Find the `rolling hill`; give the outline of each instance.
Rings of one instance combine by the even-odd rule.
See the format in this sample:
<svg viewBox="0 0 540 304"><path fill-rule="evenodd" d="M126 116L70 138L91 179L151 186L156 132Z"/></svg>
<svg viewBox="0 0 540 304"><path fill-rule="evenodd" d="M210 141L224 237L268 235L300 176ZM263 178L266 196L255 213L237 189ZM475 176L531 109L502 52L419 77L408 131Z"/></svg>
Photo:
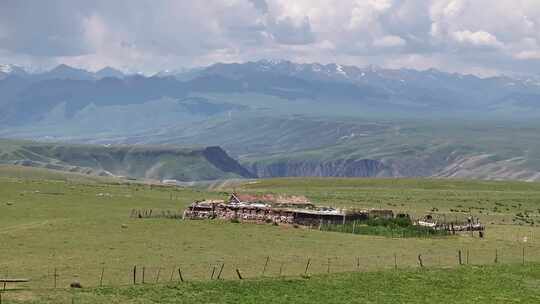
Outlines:
<svg viewBox="0 0 540 304"><path fill-rule="evenodd" d="M294 116L257 116L232 119L222 119L195 125L184 125L140 133L135 136L104 138L94 141L101 143L121 142L127 144L177 144L219 145L224 148L243 165L259 177L306 176L379 177L447 177L460 178L540 180L540 125L528 122L520 123L509 121L494 121L474 122L468 121L366 120L338 118Z"/></svg>
<svg viewBox="0 0 540 304"><path fill-rule="evenodd" d="M103 176L122 176L134 178L158 180L169 179L175 179L179 181L210 180L229 178L238 178L253 177L253 175L231 158L220 147L182 148L166 146L132 146L122 145L118 146L102 145L77 145L42 143L23 141L0 140L0 163L36 167Z"/></svg>

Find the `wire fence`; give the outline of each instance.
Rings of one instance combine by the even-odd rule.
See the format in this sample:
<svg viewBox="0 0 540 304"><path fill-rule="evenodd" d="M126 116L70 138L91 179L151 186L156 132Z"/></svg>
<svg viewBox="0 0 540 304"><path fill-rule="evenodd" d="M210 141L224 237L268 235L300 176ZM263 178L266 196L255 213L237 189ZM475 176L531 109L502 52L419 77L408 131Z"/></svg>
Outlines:
<svg viewBox="0 0 540 304"><path fill-rule="evenodd" d="M391 269L434 268L449 268L461 265L516 264L540 262L540 256L533 252L534 247L516 246L503 249L478 249L458 248L452 251L439 251L431 250L412 253L387 253L383 255L337 257L333 256L324 257L296 256L278 257L274 256L258 257L244 257L226 258L203 262L185 262L172 265L126 265L120 267L116 265L103 265L92 267L88 265L78 265L60 266L50 265L28 268L23 267L11 268L0 265L0 278L28 278L28 282L16 283L6 283L0 286L0 290L25 289L54 289L74 287L117 287L144 284L160 284L174 282L225 280L239 280L269 277L291 277L308 276L317 274L387 270Z"/></svg>

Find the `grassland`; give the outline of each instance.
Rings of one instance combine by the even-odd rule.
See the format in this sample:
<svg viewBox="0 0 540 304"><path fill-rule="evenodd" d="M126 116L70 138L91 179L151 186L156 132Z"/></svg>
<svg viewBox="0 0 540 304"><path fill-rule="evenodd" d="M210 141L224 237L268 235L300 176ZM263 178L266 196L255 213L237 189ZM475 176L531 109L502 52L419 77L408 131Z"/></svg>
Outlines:
<svg viewBox="0 0 540 304"><path fill-rule="evenodd" d="M511 266L465 267L458 269L447 270L441 269L352 273L314 276L308 279L301 278L271 279L240 281L224 281L172 283L121 288L102 288L79 291L68 291L62 290L43 293L40 298L27 293L5 294L14 303L26 302L47 304L58 303L187 303L319 303L432 303L538 303L540 299L540 264L530 264L525 266Z"/></svg>
<svg viewBox="0 0 540 304"><path fill-rule="evenodd" d="M87 287L99 286L100 275L104 270L103 285L108 286L131 285L133 265L138 267L137 283L142 281L141 268L145 268L146 282L160 281L165 283L179 266L194 290L160 287L154 291L149 290L149 298L136 302L129 293L147 293L144 289L108 290L87 294L89 299L79 303L103 303L91 298L104 296L112 302L122 303L124 299L138 303L156 302L153 294L202 293L198 301L205 301L203 288L215 286L217 291L230 288L234 291L238 283L207 283L214 267L224 266L222 278L226 280L238 280L234 269L239 268L244 277L251 280L262 276L266 258L271 257L263 276L297 278L305 272L306 262L310 259L309 274L367 271L390 269L415 270L418 266L418 254L427 268L455 268L457 264L457 251L462 249L464 261L468 260L470 265L493 264L496 253L499 264L522 264L524 249L526 263L540 262L540 211L540 184L534 183L412 179L282 179L260 180L237 184L226 184L212 189L160 187L140 184L125 184L99 179L85 180L79 175L66 175L44 170L36 174L11 167L0 167L0 276L28 277L32 282L19 286L25 290L11 293L42 301L42 288L53 288L55 268L58 287L65 287L75 280ZM237 191L283 193L306 195L316 203L335 206L384 207L418 216L430 212L441 218L475 216L488 225L484 240L467 234L457 236L424 238L393 238L319 231L280 226L244 224L216 221L186 221L166 219L134 219L129 217L131 209L181 210L194 200L206 198L224 198L233 188ZM293 288L307 284L310 289L328 280L318 277L308 281L254 281L253 289ZM413 271L402 274L412 285L437 280L437 276L417 274ZM354 275L336 276L336 282L344 282L344 287L364 277ZM516 276L529 268L512 268L507 276ZM515 295L513 290L500 294L501 299ZM487 270L494 275L508 270ZM248 294L246 304L257 300Z"/></svg>
<svg viewBox="0 0 540 304"><path fill-rule="evenodd" d="M292 179L273 179L251 182L238 187L239 191L266 193L302 194L307 196L313 201L319 204L329 204L334 206L384 208L407 213L417 217L422 216L429 212L436 216L450 220L456 217L461 218L471 215L478 216L486 222L503 225L510 224L525 224L521 221L513 221L518 213L528 213L530 220L540 220L540 183L530 183L510 181L500 182L445 179L364 179L342 178L312 178Z"/></svg>

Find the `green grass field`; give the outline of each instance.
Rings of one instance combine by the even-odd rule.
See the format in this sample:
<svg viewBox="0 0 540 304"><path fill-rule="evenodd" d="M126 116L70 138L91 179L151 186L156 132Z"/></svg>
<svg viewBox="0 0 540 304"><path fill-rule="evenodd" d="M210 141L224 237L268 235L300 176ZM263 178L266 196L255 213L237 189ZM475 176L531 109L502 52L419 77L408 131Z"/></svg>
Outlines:
<svg viewBox="0 0 540 304"><path fill-rule="evenodd" d="M328 275L319 275L307 278L267 279L240 281L222 281L175 283L118 288L102 288L73 291L60 290L54 291L39 291L33 295L27 292L8 293L4 296L12 303L38 303L42 304L75 303L141 303L286 303L415 303L538 303L540 299L540 264L530 264L525 266L501 266L465 267L450 270L438 269L400 271L356 272Z"/></svg>
<svg viewBox="0 0 540 304"><path fill-rule="evenodd" d="M162 291L165 298L178 292L193 293L193 302L205 302L205 296L215 296L214 292L198 294L206 285L219 290L237 287L234 282L208 283L213 269L224 265L221 278L228 282L237 280L235 269L239 269L245 278L251 280L264 277L288 277L287 281L272 280L250 282L254 288L268 289L295 288L308 283L308 288L318 288L317 284L337 284L341 281L353 297L360 297L360 291L352 291L346 286L364 278L360 275L333 275L344 272L392 270L397 265L404 277L413 276L399 288L419 288L423 281L439 281L438 274L448 270L429 270L428 275L416 273L419 253L426 268L455 268L457 264L457 250L462 250L464 262L474 265L493 265L496 253L500 264L522 264L524 249L526 263L540 262L539 216L540 200L540 184L533 183L413 179L283 179L261 180L215 187L211 191L199 188L178 188L119 183L115 181L41 170L0 167L0 276L30 278L30 282L18 286L24 290L8 292L6 296L37 302L57 303L46 299L51 292L43 290L54 287L55 270L57 287L64 288L74 281L79 281L84 287L97 287L103 270L103 285L116 287L132 284L133 265L138 265L137 282L141 283L143 266L147 283L166 283L180 266L186 280L194 283L185 291L162 287L149 290L145 300L137 301L131 293L146 293L138 289L103 290L81 294L81 303L130 303L168 303L174 300L155 301ZM134 219L129 217L132 209L181 210L194 200L206 198L224 198L232 190L254 193L264 192L306 195L316 203L335 206L380 207L406 212L419 216L430 212L442 218L477 216L488 226L484 240L470 235L424 238L393 238L322 231L271 225L240 224L218 221L187 221L167 219ZM528 271L528 267L486 269L494 276L501 271L510 277ZM295 281L304 273L308 258L310 262L308 274L317 276L313 280ZM501 292L500 297L513 297L515 290ZM255 302L254 295L245 294L246 303ZM317 275L332 273L331 280ZM469 275L451 271L452 276ZM308 298L299 298L297 302L308 302ZM532 276L540 276L536 267ZM481 275L471 269L473 277ZM60 291L60 299L68 295ZM232 302L216 298L216 302ZM268 266L263 270L268 257ZM390 274L381 273L382 278Z"/></svg>

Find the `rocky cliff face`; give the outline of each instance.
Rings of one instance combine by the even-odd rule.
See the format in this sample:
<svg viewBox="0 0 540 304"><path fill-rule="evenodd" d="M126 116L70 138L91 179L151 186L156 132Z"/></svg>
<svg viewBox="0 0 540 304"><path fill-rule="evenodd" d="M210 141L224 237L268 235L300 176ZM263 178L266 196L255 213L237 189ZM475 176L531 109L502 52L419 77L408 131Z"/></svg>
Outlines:
<svg viewBox="0 0 540 304"><path fill-rule="evenodd" d="M217 168L224 172L236 174L242 177L249 178L254 178L258 176L249 171L228 155L222 148L215 146L212 147L207 147L202 151L202 155L212 164Z"/></svg>
<svg viewBox="0 0 540 304"><path fill-rule="evenodd" d="M424 177L465 178L495 180L513 180L540 181L540 171L527 169L524 158L516 158L496 160L492 159L492 155L484 154L476 155L462 155L456 156L450 153L450 155L409 158L376 160L372 159L320 161L313 160L309 161L293 160L255 162L244 165L252 172L260 177L307 177L311 176L322 177Z"/></svg>
<svg viewBox="0 0 540 304"><path fill-rule="evenodd" d="M325 161L280 161L267 164L261 163L254 163L248 166L253 173L260 177L314 176L350 177L363 177L392 176L388 171L388 167L384 165L381 161L368 159L353 160L349 159Z"/></svg>

